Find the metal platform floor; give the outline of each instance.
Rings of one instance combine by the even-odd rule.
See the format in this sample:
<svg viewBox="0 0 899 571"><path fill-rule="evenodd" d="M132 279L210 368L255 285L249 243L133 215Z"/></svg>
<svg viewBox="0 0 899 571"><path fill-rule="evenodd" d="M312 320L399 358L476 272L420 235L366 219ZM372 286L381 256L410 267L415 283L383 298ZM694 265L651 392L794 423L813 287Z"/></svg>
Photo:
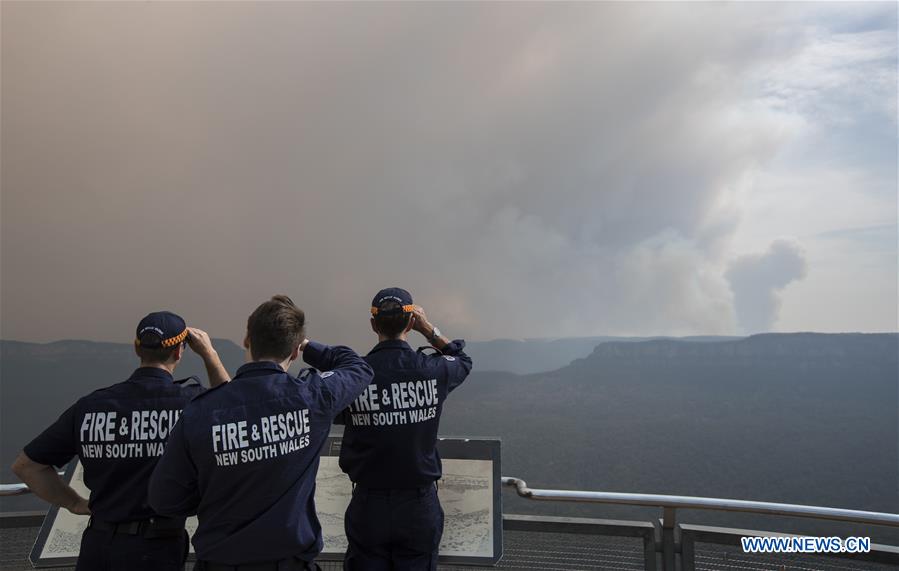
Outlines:
<svg viewBox="0 0 899 571"><path fill-rule="evenodd" d="M504 531L504 558L494 569L513 570L575 571L630 571L643 569L643 549L640 540L568 533L539 533L515 531ZM899 566L855 562L849 559L815 556L779 555L747 555L736 549L710 544L697 543L696 569L707 571L896 571ZM33 569L27 558L38 532L38 527L0 528L0 570L20 571ZM440 566L440 571L483 571L486 567ZM342 569L340 562L325 562L319 562L325 571L338 571ZM188 571L192 570L192 564L187 564Z"/></svg>

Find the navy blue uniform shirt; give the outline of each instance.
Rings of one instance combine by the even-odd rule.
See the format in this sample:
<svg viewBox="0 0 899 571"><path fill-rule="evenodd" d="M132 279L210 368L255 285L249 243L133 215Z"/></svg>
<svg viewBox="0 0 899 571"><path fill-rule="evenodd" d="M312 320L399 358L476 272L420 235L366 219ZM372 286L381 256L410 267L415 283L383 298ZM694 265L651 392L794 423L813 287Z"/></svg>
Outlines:
<svg viewBox="0 0 899 571"><path fill-rule="evenodd" d="M472 367L472 360L464 351L464 341L456 340L446 346L442 355L428 355L414 351L404 340L389 340L378 343L365 358L375 373L374 380L353 403L342 417L346 425L339 460L341 469L348 474L352 481L373 488L411 488L430 484L442 477L442 465L436 446L440 414L447 395L464 381Z"/></svg>
<svg viewBox="0 0 899 571"><path fill-rule="evenodd" d="M163 515L182 516L198 514L199 526L193 538L197 559L230 565L298 557L311 562L322 550L322 535L314 504L315 481L320 455L334 416L351 403L372 379L372 369L352 349L309 342L303 352L304 361L325 373L307 369L295 378L273 362L252 362L241 367L231 382L216 388L193 400L186 408L175 430L150 482L150 504Z"/></svg>
<svg viewBox="0 0 899 571"><path fill-rule="evenodd" d="M168 371L152 367L137 368L128 380L94 392L82 398L62 414L58 420L24 448L25 453L33 462L61 467L77 455L83 464L85 485L91 490L89 505L95 519L116 523L141 520L157 515L148 504L147 486L152 472L163 451L166 439L178 420L184 406L205 388L194 382L175 382Z"/></svg>

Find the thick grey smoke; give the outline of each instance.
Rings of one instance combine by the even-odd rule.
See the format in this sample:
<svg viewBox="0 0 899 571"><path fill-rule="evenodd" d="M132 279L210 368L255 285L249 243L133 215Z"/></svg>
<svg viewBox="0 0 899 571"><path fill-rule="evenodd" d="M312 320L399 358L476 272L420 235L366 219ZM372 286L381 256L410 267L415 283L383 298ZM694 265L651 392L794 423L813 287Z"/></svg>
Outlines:
<svg viewBox="0 0 899 571"><path fill-rule="evenodd" d="M447 333L476 338L619 334L729 333L735 329L730 287L723 274L740 209L729 197L749 173L775 156L796 130L796 120L751 94L744 80L803 47L805 35L758 32L792 26L781 5L728 4L520 3L3 3L2 289L4 337L26 339L88 338L121 339L145 311L168 306L217 335L240 340L248 312L271 293L288 293L308 311L311 333L326 341L349 341L361 348L371 343L366 310L374 291L393 284L408 288Z"/></svg>
<svg viewBox="0 0 899 571"><path fill-rule="evenodd" d="M780 292L792 282L804 278L807 272L807 265L803 252L797 243L786 240L777 240L772 243L765 253L743 256L733 262L727 272L727 277L734 294L734 304L739 324L745 333L756 333L769 331L776 322L781 301Z"/></svg>

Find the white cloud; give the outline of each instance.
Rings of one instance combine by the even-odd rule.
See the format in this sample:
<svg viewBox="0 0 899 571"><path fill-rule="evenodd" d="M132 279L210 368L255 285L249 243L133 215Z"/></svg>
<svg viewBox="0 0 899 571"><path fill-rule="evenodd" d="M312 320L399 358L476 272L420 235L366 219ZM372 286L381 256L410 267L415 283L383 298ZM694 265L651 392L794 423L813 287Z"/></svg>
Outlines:
<svg viewBox="0 0 899 571"><path fill-rule="evenodd" d="M806 43L794 57L768 62L758 67L749 77L756 84L764 100L774 108L811 118L821 126L852 123L861 112L875 112L897 122L896 73L897 44L895 29L888 29L835 33L830 29L817 27L807 31Z"/></svg>

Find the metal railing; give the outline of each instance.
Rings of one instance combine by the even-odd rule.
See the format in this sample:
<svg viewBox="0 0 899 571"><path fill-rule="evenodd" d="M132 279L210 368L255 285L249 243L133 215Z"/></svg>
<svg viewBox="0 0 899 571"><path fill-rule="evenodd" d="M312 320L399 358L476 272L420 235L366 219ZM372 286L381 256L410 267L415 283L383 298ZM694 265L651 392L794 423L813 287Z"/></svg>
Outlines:
<svg viewBox="0 0 899 571"><path fill-rule="evenodd" d="M20 483L15 484L0 484L0 497L7 496L11 496L22 495L30 493L30 490L26 484Z"/></svg>
<svg viewBox="0 0 899 571"><path fill-rule="evenodd" d="M524 480L512 477L502 477L502 484L516 488L518 495L527 499L549 501L564 501L658 507L672 509L692 509L756 513L772 515L800 517L899 527L899 514L886 513L824 507L753 501L684 496L567 490L535 489L528 488Z"/></svg>
<svg viewBox="0 0 899 571"><path fill-rule="evenodd" d="M22 495L31 493L31 491L27 485L23 483L17 483L13 484L0 484L0 497ZM59 476L64 477L66 473L63 471L58 471Z"/></svg>
<svg viewBox="0 0 899 571"><path fill-rule="evenodd" d="M657 567L657 553L661 559L661 571L693 571L695 567L695 542L700 541L725 545L740 545L739 539L744 536L781 536L786 534L705 526L680 526L676 520L676 509L690 509L756 513L769 515L797 517L895 527L899 528L899 514L791 504L685 496L569 490L531 489L523 479L503 476L501 484L514 488L519 496L529 500L573 502L657 507L662 509L660 520L652 523L656 529L651 541L644 522L611 522L613 526L605 525L615 535L626 535L618 528L629 527L633 528L628 535L643 535L645 545L645 569L655 571ZM852 554L855 559L895 564L899 563L899 547L872 545L871 553Z"/></svg>

